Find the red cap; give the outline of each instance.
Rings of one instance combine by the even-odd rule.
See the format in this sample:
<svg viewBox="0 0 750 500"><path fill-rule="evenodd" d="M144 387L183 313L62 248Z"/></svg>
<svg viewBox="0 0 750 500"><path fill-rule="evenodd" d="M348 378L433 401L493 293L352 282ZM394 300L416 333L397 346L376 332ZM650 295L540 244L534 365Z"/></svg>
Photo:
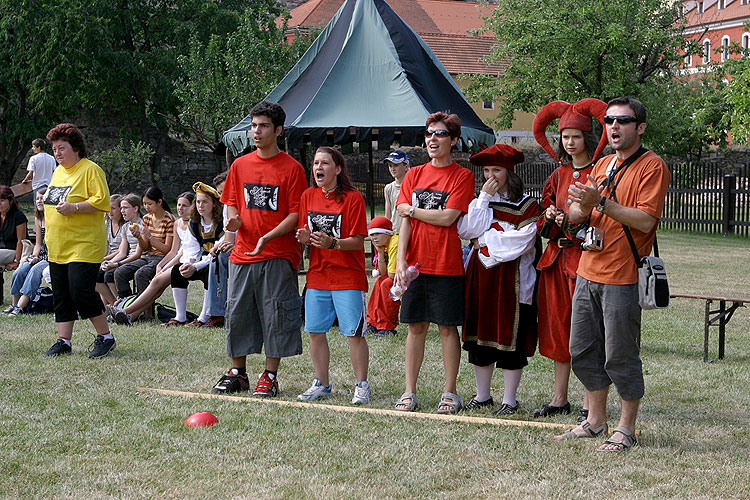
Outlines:
<svg viewBox="0 0 750 500"><path fill-rule="evenodd" d="M515 165L524 162L524 153L517 148L504 144L495 144L471 156L469 161L474 165L483 166L498 166L503 167L509 170L514 170Z"/></svg>
<svg viewBox="0 0 750 500"><path fill-rule="evenodd" d="M368 227L368 235L371 235L380 233L389 234L393 234L393 230L391 221L387 217L379 216L372 219Z"/></svg>
<svg viewBox="0 0 750 500"><path fill-rule="evenodd" d="M535 116L532 127L534 137L539 144L554 160L559 162L559 159L548 142L545 133L547 127L552 120L560 118L558 129L561 133L566 128L591 131L591 117L595 118L601 123L604 131L603 119L607 106L605 102L595 98L585 98L572 105L564 101L555 101L547 104ZM596 160L603 150L607 143L606 133L603 133L592 160Z"/></svg>

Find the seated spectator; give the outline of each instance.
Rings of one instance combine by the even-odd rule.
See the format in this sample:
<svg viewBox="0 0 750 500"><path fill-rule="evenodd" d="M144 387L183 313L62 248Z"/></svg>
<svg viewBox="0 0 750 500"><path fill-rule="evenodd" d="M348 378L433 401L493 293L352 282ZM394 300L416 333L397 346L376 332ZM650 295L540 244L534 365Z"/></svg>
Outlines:
<svg viewBox="0 0 750 500"><path fill-rule="evenodd" d="M191 191L180 194L177 200L177 211L179 219L174 225L173 247L157 266L155 277L143 293L138 296L133 302L125 307L113 305L110 309L113 319L119 324L131 325L133 320L150 308L152 304L170 284L172 268L184 262L197 261L201 255L201 250L197 240L191 235L188 227L194 195Z"/></svg>
<svg viewBox="0 0 750 500"><path fill-rule="evenodd" d="M109 213L105 215L106 219L106 225L108 252L103 261L97 279L96 289L99 293L105 306L113 304L115 300L116 289L114 285L114 268L105 270L110 261L118 255L124 232L127 231L128 224L123 220L120 204L123 195L117 194L110 194L110 209Z"/></svg>
<svg viewBox="0 0 750 500"><path fill-rule="evenodd" d="M47 248L44 242L45 230L43 197L47 188L42 188L37 191L35 202L35 228L36 242L32 253L13 273L11 285L12 304L3 311L11 317L21 314L34 296L42 281L43 272L49 265L47 258Z"/></svg>
<svg viewBox="0 0 750 500"><path fill-rule="evenodd" d="M134 231L142 225L142 220L140 216L141 198L137 195L132 193L123 197L120 202L121 212L124 222L125 229L123 233L118 254L101 267L105 272L104 278L106 284L108 279L112 279L115 285L118 298L124 298L133 294L130 285L130 281L136 270L147 262L141 258L142 250ZM109 271L113 271L110 275Z"/></svg>
<svg viewBox="0 0 750 500"><path fill-rule="evenodd" d="M157 266L172 247L174 228L174 218L167 203L163 198L162 191L156 186L152 186L144 192L143 203L144 207L148 213L143 217L143 224L139 227L130 228L131 233L137 238L142 251L141 258L143 262L138 265L134 263L122 268L115 273L115 280L118 291L123 298L122 292L130 289L130 280L134 278L137 295L143 293L155 275ZM150 319L153 312L149 309L145 313L146 317Z"/></svg>
<svg viewBox="0 0 750 500"><path fill-rule="evenodd" d="M23 240L27 238L27 218L19 208L18 203L10 187L6 186L0 186L0 269L7 271L13 271L18 267L21 260L23 248ZM0 277L0 285L3 283Z"/></svg>
<svg viewBox="0 0 750 500"><path fill-rule="evenodd" d="M206 312L208 320L201 328L223 328L227 296L226 292L227 288L229 257L234 247L236 233L225 230L222 237L209 252L214 259L210 259L208 278L208 303L206 307ZM228 172L222 172L212 179L218 193L222 193ZM222 224L226 226L228 219L226 206L223 206L222 211L223 220Z"/></svg>
<svg viewBox="0 0 750 500"><path fill-rule="evenodd" d="M400 301L395 301L390 298L389 293L393 283L393 279L395 275L398 246L398 235L393 232L391 221L387 218L381 216L373 218L368 227L368 234L377 253L377 269L378 277L373 287L367 307L368 332L374 336L397 335L396 328L398 324L398 314L400 306Z"/></svg>
<svg viewBox="0 0 750 500"><path fill-rule="evenodd" d="M187 287L190 281L199 280L203 282L204 290L204 297L202 310L198 318L188 325L201 327L208 322L207 308L209 301L208 297L209 293L208 286L209 264L213 258L209 253L215 244L223 235L222 210L219 200L220 194L212 187L200 182L193 184L195 195L189 225L190 235L197 241L201 251L200 260L192 258L178 266L174 266L171 271L171 283L176 315L162 326L181 326L187 323L186 311L187 293Z"/></svg>

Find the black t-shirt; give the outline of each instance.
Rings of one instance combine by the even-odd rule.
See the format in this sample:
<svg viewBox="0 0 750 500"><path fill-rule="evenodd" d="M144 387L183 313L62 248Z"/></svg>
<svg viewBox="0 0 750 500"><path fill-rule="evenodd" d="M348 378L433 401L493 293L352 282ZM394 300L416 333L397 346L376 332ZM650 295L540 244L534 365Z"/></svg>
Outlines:
<svg viewBox="0 0 750 500"><path fill-rule="evenodd" d="M11 207L11 208L5 218L4 222L0 228L0 248L5 249L15 249L18 243L16 227L21 224L27 224L27 218L21 210ZM26 231L24 237L27 238Z"/></svg>

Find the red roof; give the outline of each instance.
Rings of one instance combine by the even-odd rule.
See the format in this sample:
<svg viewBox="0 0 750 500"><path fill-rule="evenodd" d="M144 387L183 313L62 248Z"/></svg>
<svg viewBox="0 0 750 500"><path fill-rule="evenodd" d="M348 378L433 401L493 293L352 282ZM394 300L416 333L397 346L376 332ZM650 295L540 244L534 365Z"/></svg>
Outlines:
<svg viewBox="0 0 750 500"><path fill-rule="evenodd" d="M489 54L495 39L491 34L475 35L470 32L484 26L481 14L489 14L492 8L473 2L450 0L390 0L389 4L397 14L419 34L451 74L501 74L505 65L490 65L480 60ZM303 27L321 27L327 24L344 2L344 0L310 0L291 10L291 17L288 23L288 28Z"/></svg>

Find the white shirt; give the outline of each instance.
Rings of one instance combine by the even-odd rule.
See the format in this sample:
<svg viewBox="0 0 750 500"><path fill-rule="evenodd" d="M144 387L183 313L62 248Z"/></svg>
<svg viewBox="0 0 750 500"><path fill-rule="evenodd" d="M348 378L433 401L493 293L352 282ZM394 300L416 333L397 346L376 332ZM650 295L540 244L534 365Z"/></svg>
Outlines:
<svg viewBox="0 0 750 500"><path fill-rule="evenodd" d="M482 191L479 196L470 203L467 213L459 219L457 227L459 238L466 240L477 238L480 247L486 247L490 257L484 257L483 263L488 267L520 258L519 268L520 280L519 302L525 304L532 304L534 286L536 279L536 271L534 267L535 249L536 224L529 224L519 230L506 221L498 221L504 230L500 231L490 227L494 220L494 212L489 206L490 201L508 201L497 193L491 196Z"/></svg>
<svg viewBox="0 0 750 500"><path fill-rule="evenodd" d="M48 186L51 180L51 176L57 165L55 158L45 152L42 152L32 156L29 160L27 167L27 171L34 172L32 180L32 189L35 190L41 186L46 185Z"/></svg>

